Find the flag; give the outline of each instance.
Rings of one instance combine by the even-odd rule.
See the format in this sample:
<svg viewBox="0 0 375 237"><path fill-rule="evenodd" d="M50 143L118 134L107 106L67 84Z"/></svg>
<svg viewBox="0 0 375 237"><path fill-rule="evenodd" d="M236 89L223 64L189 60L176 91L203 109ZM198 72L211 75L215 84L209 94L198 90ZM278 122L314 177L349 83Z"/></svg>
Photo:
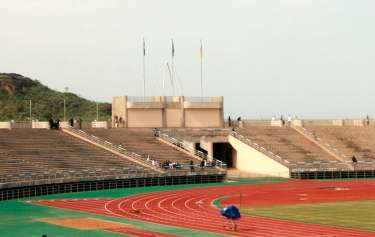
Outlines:
<svg viewBox="0 0 375 237"><path fill-rule="evenodd" d="M143 37L143 56L147 55L146 54L145 41Z"/></svg>
<svg viewBox="0 0 375 237"><path fill-rule="evenodd" d="M174 54L175 52L173 38L172 40L172 57L174 57Z"/></svg>

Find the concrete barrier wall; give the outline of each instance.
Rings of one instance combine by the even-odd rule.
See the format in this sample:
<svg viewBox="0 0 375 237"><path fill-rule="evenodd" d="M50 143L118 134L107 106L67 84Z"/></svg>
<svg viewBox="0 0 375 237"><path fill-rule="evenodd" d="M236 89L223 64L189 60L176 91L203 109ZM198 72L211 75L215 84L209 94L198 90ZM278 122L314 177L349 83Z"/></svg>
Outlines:
<svg viewBox="0 0 375 237"><path fill-rule="evenodd" d="M134 127L132 128L141 127L163 127L163 122L162 117L163 119L162 109L128 109L128 127Z"/></svg>
<svg viewBox="0 0 375 237"><path fill-rule="evenodd" d="M165 126L168 127L181 127L183 124L183 117L182 119L183 114L181 110L182 109L176 109L166 108L165 111L165 119L166 123Z"/></svg>
<svg viewBox="0 0 375 237"><path fill-rule="evenodd" d="M108 129L108 122L106 121L93 121L91 125L92 128L101 128Z"/></svg>
<svg viewBox="0 0 375 237"><path fill-rule="evenodd" d="M365 120L361 119L357 120L353 120L353 126L365 126Z"/></svg>
<svg viewBox="0 0 375 237"><path fill-rule="evenodd" d="M232 136L229 136L228 141L232 146L236 152L236 157L234 157L235 165L238 170L250 173L255 173L267 175L271 176L275 176L289 178L290 174L289 173L289 168L279 163L262 153L242 142Z"/></svg>
<svg viewBox="0 0 375 237"><path fill-rule="evenodd" d="M273 120L275 121L271 121L270 124L272 126L282 127L283 125L281 120Z"/></svg>
<svg viewBox="0 0 375 237"><path fill-rule="evenodd" d="M344 125L344 121L339 119L335 120L332 120L332 125L335 126L343 126Z"/></svg>
<svg viewBox="0 0 375 237"><path fill-rule="evenodd" d="M35 129L50 129L50 127L49 122L45 121L32 121L32 128Z"/></svg>
<svg viewBox="0 0 375 237"><path fill-rule="evenodd" d="M9 122L0 122L0 129L11 129L11 123Z"/></svg>
<svg viewBox="0 0 375 237"><path fill-rule="evenodd" d="M200 127L222 127L222 121L221 110L219 109L185 109L185 127L197 128Z"/></svg>
<svg viewBox="0 0 375 237"><path fill-rule="evenodd" d="M112 101L112 127L189 127L193 128L198 127L224 127L223 114L223 97L206 97L202 98L198 97L185 97L181 96L167 97L163 96L141 97L115 96ZM121 123L114 121L118 121L121 120Z"/></svg>

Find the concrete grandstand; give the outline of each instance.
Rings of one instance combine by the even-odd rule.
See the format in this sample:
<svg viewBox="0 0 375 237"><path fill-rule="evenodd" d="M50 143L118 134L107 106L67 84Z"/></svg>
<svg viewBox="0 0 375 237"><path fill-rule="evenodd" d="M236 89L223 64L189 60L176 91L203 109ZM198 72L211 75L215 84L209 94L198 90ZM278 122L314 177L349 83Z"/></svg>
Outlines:
<svg viewBox="0 0 375 237"><path fill-rule="evenodd" d="M138 102L134 98L122 97L114 97L112 121L94 121L91 127L78 128L70 126L64 121L60 130L49 130L45 122L36 122L21 125L10 122L0 123L0 169L0 200L57 193L114 188L192 183L219 182L229 176L266 176L307 179L332 178L363 178L375 176L375 146L372 142L375 134L372 122L361 120L330 120L324 121L304 120L295 120L285 124L283 121L238 121L230 126L224 121L223 102L222 97L199 99L179 97L154 97ZM354 163L353 156L357 157Z"/></svg>

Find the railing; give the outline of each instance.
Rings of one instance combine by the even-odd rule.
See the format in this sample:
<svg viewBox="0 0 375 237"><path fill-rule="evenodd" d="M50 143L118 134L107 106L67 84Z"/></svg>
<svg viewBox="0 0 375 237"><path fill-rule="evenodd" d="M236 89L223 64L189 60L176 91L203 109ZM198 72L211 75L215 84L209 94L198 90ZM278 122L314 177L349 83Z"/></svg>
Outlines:
<svg viewBox="0 0 375 237"><path fill-rule="evenodd" d="M152 167L159 169L161 172L161 170L156 164L152 165L152 160L150 156L143 157L135 152L129 151L124 147L121 145L116 145L108 141L91 134L85 132L81 130L75 129L71 127L68 127L64 129L66 129L71 132L77 135L85 138L93 142L103 146L109 149L127 156L147 165L148 166L154 166Z"/></svg>
<svg viewBox="0 0 375 237"><path fill-rule="evenodd" d="M186 143L181 139L176 138L171 136L166 133L163 133L159 131L158 136L160 138L165 141L178 147L198 157L202 160L208 161L207 162L206 166L211 166L215 167L224 168L224 170L227 166L225 163L201 151L197 150L192 146L191 145Z"/></svg>
<svg viewBox="0 0 375 237"><path fill-rule="evenodd" d="M186 97L185 96L184 101L189 102L194 102L192 103L197 102L222 102L222 97Z"/></svg>
<svg viewBox="0 0 375 237"><path fill-rule="evenodd" d="M177 129L179 128L173 128L171 129L164 129L163 128L162 133L168 134L168 135L173 137L176 138L180 136L186 137L191 136L227 136L231 133L229 128L202 128L200 129L186 128Z"/></svg>
<svg viewBox="0 0 375 237"><path fill-rule="evenodd" d="M114 167L112 168L97 168L82 170L58 170L38 172L25 172L13 175L0 175L0 189L16 187L39 185L59 183L67 183L81 181L89 181L110 180L121 179L144 178L154 178L184 176L220 175L225 175L227 172L220 172L207 169L197 169L196 171L182 170L172 170L167 173L159 173L139 168L130 168L124 167L122 168Z"/></svg>
<svg viewBox="0 0 375 237"><path fill-rule="evenodd" d="M332 170L322 171L318 170L320 171L294 171L290 173L291 178L300 179L362 179L375 178L375 170Z"/></svg>
<svg viewBox="0 0 375 237"><path fill-rule="evenodd" d="M315 161L313 162L302 162L290 163L290 168L291 172L307 172L328 171L341 171L354 170L352 169L348 169L348 168L344 163L337 161L331 161L327 162L319 161Z"/></svg>
<svg viewBox="0 0 375 237"><path fill-rule="evenodd" d="M156 101L155 101L155 97L149 96L145 97L147 96L144 97L140 96L129 96L128 99L129 102L158 102Z"/></svg>
<svg viewBox="0 0 375 237"><path fill-rule="evenodd" d="M0 184L7 184L29 182L33 182L51 180L58 180L81 179L83 180L88 179L103 179L116 177L119 178L130 178L143 177L147 176L151 173L143 169L131 168L123 167L125 168L119 168L98 168L83 170L60 170L40 172L25 172L20 174L14 175L9 174L0 176Z"/></svg>
<svg viewBox="0 0 375 237"><path fill-rule="evenodd" d="M239 140L255 149L278 162L283 164L289 167L291 163L288 161L270 151L256 143L251 140L252 139L247 138L235 131L232 131L231 135Z"/></svg>
<svg viewBox="0 0 375 237"><path fill-rule="evenodd" d="M198 174L194 175L190 174L181 176L170 175L172 176L156 175L144 177L128 178L112 178L110 177L106 179L74 180L69 181L67 180L57 181L56 183L47 181L44 183L27 184L27 186L23 186L16 184L12 187L8 186L3 189L0 189L0 201L13 199L17 199L31 197L61 193L66 193L90 191L123 188L129 188L153 186L160 186L184 184L196 184L220 182L224 181L226 174L217 172L212 174Z"/></svg>

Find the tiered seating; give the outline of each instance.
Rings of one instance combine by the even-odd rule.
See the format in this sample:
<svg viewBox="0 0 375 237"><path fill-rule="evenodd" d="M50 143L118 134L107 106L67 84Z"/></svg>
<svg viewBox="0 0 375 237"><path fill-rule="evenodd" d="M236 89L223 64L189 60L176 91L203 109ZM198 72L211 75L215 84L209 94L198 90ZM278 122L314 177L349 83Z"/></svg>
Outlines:
<svg viewBox="0 0 375 237"><path fill-rule="evenodd" d="M20 180L29 180L44 179L54 177L59 178L95 176L113 176L124 175L135 172L142 173L144 168L128 160L114 156L113 154L74 138L59 131L28 129L15 129L13 130L0 130L0 183L13 182ZM152 173L152 171L146 171Z"/></svg>
<svg viewBox="0 0 375 237"><path fill-rule="evenodd" d="M239 133L251 140L251 141L281 157L283 159L288 161L291 167L298 168L323 168L325 169L333 166L336 168L348 168L343 164L342 164L315 144L304 137L292 128L288 127L255 126L250 126L243 129L238 129Z"/></svg>
<svg viewBox="0 0 375 237"><path fill-rule="evenodd" d="M308 125L310 126L305 126L307 130L316 134L317 138L326 143L330 145L344 156L348 162L351 162L351 158L354 154L358 161L358 165L368 166L363 168L370 168L371 163L374 162L375 164L375 127L369 126L365 127L345 126L344 127L338 126L322 126ZM372 168L374 168L374 164L372 164Z"/></svg>
<svg viewBox="0 0 375 237"><path fill-rule="evenodd" d="M90 130L85 130L86 132L105 139L112 143L123 146L129 151L131 151L159 162L162 163L167 160L181 164L183 167L188 168L191 159L196 165L199 161L188 155L164 143L157 140L154 135L152 129L88 129Z"/></svg>

